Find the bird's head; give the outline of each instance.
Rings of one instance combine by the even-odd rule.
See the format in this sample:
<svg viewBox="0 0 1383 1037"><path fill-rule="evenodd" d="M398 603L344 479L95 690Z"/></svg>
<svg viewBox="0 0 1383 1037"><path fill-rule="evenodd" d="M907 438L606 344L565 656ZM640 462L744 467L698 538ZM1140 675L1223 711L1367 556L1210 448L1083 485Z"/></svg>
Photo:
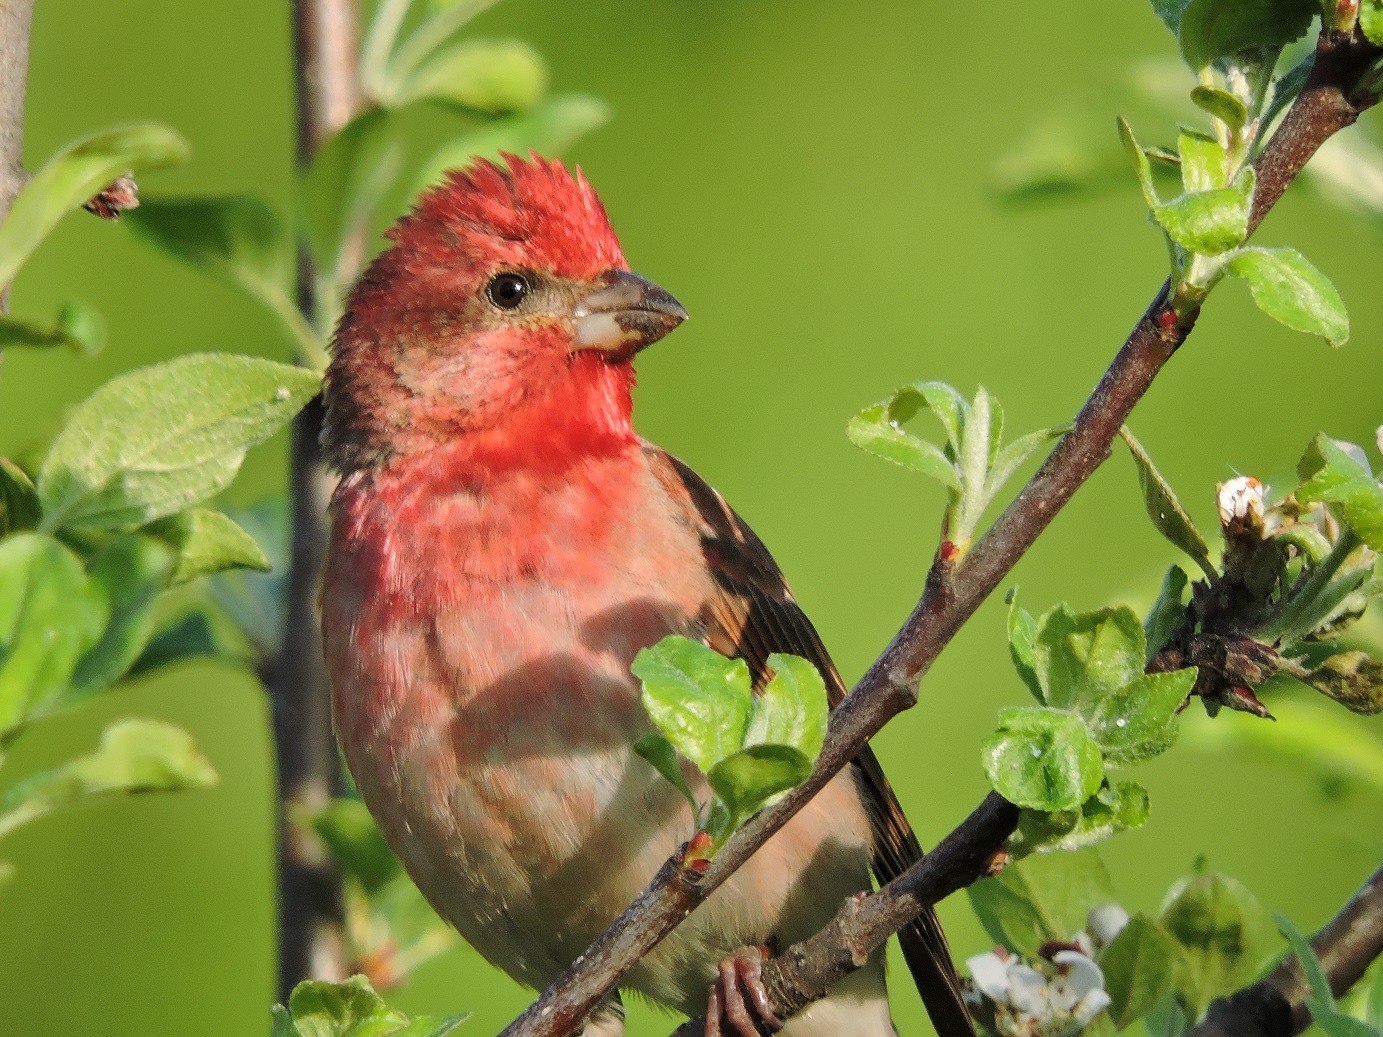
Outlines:
<svg viewBox="0 0 1383 1037"><path fill-rule="evenodd" d="M604 433L628 436L633 355L683 322L687 313L668 292L629 271L603 205L581 173L535 155L526 160L507 155L503 164L479 160L432 189L387 233L393 244L372 263L353 290L337 330L327 377L325 443L329 458L345 471L468 441L488 456L515 450L541 456Z"/></svg>

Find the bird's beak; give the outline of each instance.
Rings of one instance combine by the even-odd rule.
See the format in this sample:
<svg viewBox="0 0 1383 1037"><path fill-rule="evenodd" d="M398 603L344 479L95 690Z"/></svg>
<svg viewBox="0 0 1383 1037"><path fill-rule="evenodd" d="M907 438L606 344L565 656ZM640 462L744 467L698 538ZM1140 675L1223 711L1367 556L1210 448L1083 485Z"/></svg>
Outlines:
<svg viewBox="0 0 1383 1037"><path fill-rule="evenodd" d="M672 295L649 280L624 270L610 270L595 280L589 292L578 299L572 313L574 328L574 350L595 350L619 359L626 359L669 333L687 318L687 312Z"/></svg>

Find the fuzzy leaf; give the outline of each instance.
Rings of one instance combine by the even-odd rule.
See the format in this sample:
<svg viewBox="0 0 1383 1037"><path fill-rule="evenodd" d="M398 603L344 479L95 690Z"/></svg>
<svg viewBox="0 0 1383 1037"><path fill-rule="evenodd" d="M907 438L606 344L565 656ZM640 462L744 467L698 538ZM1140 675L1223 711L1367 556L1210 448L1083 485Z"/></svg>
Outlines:
<svg viewBox="0 0 1383 1037"><path fill-rule="evenodd" d="M1263 50L1276 51L1300 38L1306 33L1319 9L1318 0L1190 0L1183 9L1179 31L1182 53L1193 70L1202 69L1218 58L1231 57L1246 51Z"/></svg>
<svg viewBox="0 0 1383 1037"><path fill-rule="evenodd" d="M1383 712L1383 662L1362 651L1354 650L1330 656L1304 678L1306 683L1356 713L1373 714Z"/></svg>
<svg viewBox="0 0 1383 1037"><path fill-rule="evenodd" d="M1210 557L1208 545L1172 488L1157 468L1150 456L1126 425L1119 431L1135 462L1147 512L1155 527L1167 540L1195 560L1207 574L1213 577L1215 573Z"/></svg>
<svg viewBox="0 0 1383 1037"><path fill-rule="evenodd" d="M724 830L714 833L720 840L737 829L774 797L800 784L810 775L813 761L791 746L762 744L747 747L724 758L709 770L707 777L712 788L725 807L728 817Z"/></svg>
<svg viewBox="0 0 1383 1037"><path fill-rule="evenodd" d="M365 977L357 975L340 984L313 980L303 981L293 989L287 1009L281 1005L274 1007L272 1037L441 1037L452 1032L467 1017L459 1016L438 1022L427 1018L412 1019L387 1005L374 991Z"/></svg>
<svg viewBox="0 0 1383 1037"><path fill-rule="evenodd" d="M636 740L633 746L635 752L654 767L658 773L680 791L689 804L700 826L700 808L681 770L681 765L676 751L671 742L661 734L648 734Z"/></svg>
<svg viewBox="0 0 1383 1037"><path fill-rule="evenodd" d="M1147 154L1137 141L1127 120L1120 116L1117 121L1120 138L1133 162L1139 184L1147 206L1155 211L1161 204L1154 185L1152 170Z"/></svg>
<svg viewBox="0 0 1383 1037"><path fill-rule="evenodd" d="M1069 424L1045 428L1025 434L995 452L993 456L985 490L987 498L992 499L1020 466L1045 445L1061 437L1070 428Z"/></svg>
<svg viewBox="0 0 1383 1037"><path fill-rule="evenodd" d="M1176 738L1176 712L1182 706L1195 683L1197 675L1195 667L1165 673L1145 674L1096 700L1083 715L1107 763L1118 765L1141 761L1165 751Z"/></svg>
<svg viewBox="0 0 1383 1037"><path fill-rule="evenodd" d="M249 449L281 429L317 392L321 381L316 373L261 359L223 354L194 354L131 371L107 383L80 404L51 446L38 477L38 491L43 504L45 528L75 527L118 529L140 525L201 501L227 487Z"/></svg>
<svg viewBox="0 0 1383 1037"><path fill-rule="evenodd" d="M1025 958L1037 958L1039 948L1046 942L1068 942L1083 928L1091 908L1116 900L1112 882L1097 852L1089 849L1077 852L1026 857L998 874L967 887L967 894L987 934L996 943L1012 948Z"/></svg>
<svg viewBox="0 0 1383 1037"><path fill-rule="evenodd" d="M234 568L243 568L266 572L270 569L269 561L252 536L227 515L213 509L191 508L147 526L147 531L170 545L177 552L177 562L169 580L174 585Z"/></svg>
<svg viewBox="0 0 1383 1037"><path fill-rule="evenodd" d="M1048 612L1040 621L1034 645L1034 659L1045 702L1056 709L1072 709L1085 715L1102 699L1143 676L1146 654L1146 642L1141 623L1128 607L1108 608L1078 615L1063 605Z"/></svg>
<svg viewBox="0 0 1383 1037"><path fill-rule="evenodd" d="M1013 707L1000 710L997 731L986 740L982 749L985 769L993 786L1004 798L1017 805L1043 811L1077 809L1099 789L1104 773L1099 749L1078 717L1061 710L1038 707Z"/></svg>
<svg viewBox="0 0 1383 1037"><path fill-rule="evenodd" d="M1315 438L1298 465L1298 473L1304 481L1294 494L1301 503L1326 503L1351 530L1373 550L1383 552L1383 487L1373 477L1369 469L1339 443L1322 433Z"/></svg>
<svg viewBox="0 0 1383 1037"><path fill-rule="evenodd" d="M164 167L186 161L189 149L182 137L169 128L154 123L141 123L102 131L73 142L49 159L25 185L0 228L0 285L8 285L22 265L63 216L81 206L117 178L129 172Z"/></svg>
<svg viewBox="0 0 1383 1037"><path fill-rule="evenodd" d="M1165 575L1157 598L1144 620L1144 628L1147 641L1147 658L1149 662L1164 647L1186 619L1185 597L1188 581L1186 573L1178 566L1171 566Z"/></svg>
<svg viewBox="0 0 1383 1037"><path fill-rule="evenodd" d="M91 356L100 352L106 340L106 328L98 312L81 302L74 300L66 303L59 312L53 324L47 325L24 319L6 316L0 318L0 350L9 347L33 347L37 348L64 347L83 355Z"/></svg>
<svg viewBox="0 0 1383 1037"><path fill-rule="evenodd" d="M1154 219L1178 245L1190 252L1206 255L1219 255L1242 244L1246 240L1255 178L1252 167L1246 167L1233 186L1191 192L1153 208Z"/></svg>
<svg viewBox="0 0 1383 1037"><path fill-rule="evenodd" d="M1255 246L1238 250L1226 265L1226 272L1247 281L1254 302L1265 314L1294 330L1323 337L1331 346L1339 346L1348 341L1350 330L1348 313L1338 291L1330 280L1294 249L1283 247L1264 248Z"/></svg>
<svg viewBox="0 0 1383 1037"><path fill-rule="evenodd" d="M0 540L0 740L24 720L33 707L65 692L80 659L96 644L105 629L108 616L107 596L91 582L76 555L52 538L39 533L20 533Z"/></svg>
<svg viewBox="0 0 1383 1037"><path fill-rule="evenodd" d="M1144 1015L1175 989L1183 963L1181 947L1158 924L1142 916L1135 916L1101 953L1098 962L1106 978L1105 988L1111 997L1110 1016L1116 1027L1122 1030Z"/></svg>
<svg viewBox="0 0 1383 1037"><path fill-rule="evenodd" d="M1016 588L1007 595L1008 610L1007 631L1011 660L1019 675L1035 698L1040 702L1044 701L1042 687L1036 671L1035 642L1038 626L1036 619L1018 604Z"/></svg>
<svg viewBox="0 0 1383 1037"><path fill-rule="evenodd" d="M766 660L773 675L753 702L751 715L744 741L746 747L763 744L783 745L795 749L811 762L819 756L824 739L829 710L825 683L813 663L798 656L774 653Z"/></svg>
<svg viewBox="0 0 1383 1037"><path fill-rule="evenodd" d="M1213 86L1197 85L1191 92L1191 99L1196 105L1222 122L1232 131L1237 132L1248 124L1249 114L1244 102L1228 91Z"/></svg>
<svg viewBox="0 0 1383 1037"><path fill-rule="evenodd" d="M1179 136L1178 150L1181 160L1180 166L1184 188L1188 192L1198 192L1227 187L1228 157L1226 149L1214 138L1208 135L1183 129Z"/></svg>
<svg viewBox="0 0 1383 1037"><path fill-rule="evenodd" d="M468 39L436 51L407 77L392 103L399 106L426 99L435 100L492 116L527 111L540 101L547 88L547 69L540 55L528 44L515 40Z"/></svg>
<svg viewBox="0 0 1383 1037"><path fill-rule="evenodd" d="M1155 13L1174 35L1179 35L1181 19L1184 11L1191 0L1151 0L1151 4Z"/></svg>
<svg viewBox="0 0 1383 1037"><path fill-rule="evenodd" d="M0 536L10 532L35 528L41 520L41 511L35 487L26 472L10 459L0 456Z"/></svg>
<svg viewBox="0 0 1383 1037"><path fill-rule="evenodd" d="M1106 781L1099 790L1078 809L1052 812L1025 810L1021 813L1018 829L1010 844L1010 852L1020 857L1033 853L1070 852L1093 845L1119 831L1140 827L1146 821L1150 806L1148 792L1135 782L1124 782L1112 786Z"/></svg>
<svg viewBox="0 0 1383 1037"><path fill-rule="evenodd" d="M938 446L905 430L900 419L892 416L893 404L899 398L896 394L893 400L866 408L848 422L846 433L851 442L861 449L913 471L937 480L953 490L959 490L959 478L951 462Z"/></svg>
<svg viewBox="0 0 1383 1037"><path fill-rule="evenodd" d="M714 766L742 747L751 713L751 680L747 664L741 659L728 659L696 641L673 634L638 653L630 669L643 683L642 703L655 724L681 755L687 757L708 775Z"/></svg>
<svg viewBox="0 0 1383 1037"><path fill-rule="evenodd" d="M1214 998L1232 992L1254 977L1264 957L1271 951L1274 935L1273 922L1254 896L1237 880L1206 870L1200 870L1174 884L1163 903L1159 923L1183 947L1189 965L1183 994L1200 1011Z"/></svg>

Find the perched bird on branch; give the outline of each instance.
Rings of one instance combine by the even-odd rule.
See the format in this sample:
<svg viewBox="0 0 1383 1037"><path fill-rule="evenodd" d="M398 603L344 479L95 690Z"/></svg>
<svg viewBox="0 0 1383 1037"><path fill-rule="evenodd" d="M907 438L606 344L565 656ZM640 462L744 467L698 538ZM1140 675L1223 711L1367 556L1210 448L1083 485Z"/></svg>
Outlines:
<svg viewBox="0 0 1383 1037"><path fill-rule="evenodd" d="M833 704L845 693L839 675L764 545L718 495L684 464L638 436L631 423L634 356L687 317L671 294L629 271L602 204L582 175L537 156L476 163L424 195L353 290L337 332L326 388L325 448L343 477L335 494L322 606L336 727L349 769L388 841L428 900L488 960L530 987L547 986L622 911L695 828L685 799L631 748L650 728L630 666L637 651L677 632L747 661L759 686L773 651L806 656L824 673ZM872 753L838 776L620 983L688 1016L707 1012L708 1030L749 1035L775 1027L756 979L760 948L780 949L824 926L845 898L869 887L869 867L886 880L920 856L917 843ZM790 1037L891 1036L882 953L783 1028ZM903 934L904 951L938 1029L949 1037L970 1029L944 937L930 913ZM613 1000L591 1018L587 1034L621 1033L623 1016Z"/></svg>

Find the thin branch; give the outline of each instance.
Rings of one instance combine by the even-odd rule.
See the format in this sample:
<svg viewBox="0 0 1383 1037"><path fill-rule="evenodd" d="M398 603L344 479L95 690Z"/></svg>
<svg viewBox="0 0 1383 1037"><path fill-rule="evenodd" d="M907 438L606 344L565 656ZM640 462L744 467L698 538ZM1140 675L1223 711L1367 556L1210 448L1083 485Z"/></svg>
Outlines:
<svg viewBox="0 0 1383 1037"><path fill-rule="evenodd" d="M33 0L3 0L0 4L0 223L4 220L25 182L23 163L23 131ZM7 310L8 286L0 285L0 314Z"/></svg>
<svg viewBox="0 0 1383 1037"><path fill-rule="evenodd" d="M1308 989L1299 961L1289 954L1264 980L1211 1004L1205 1020L1189 1032L1188 1037L1293 1037L1305 1030L1312 1020L1306 1004ZM1356 982L1373 961L1383 954L1383 869L1382 865L1333 919L1310 940L1335 996L1340 996Z"/></svg>
<svg viewBox="0 0 1383 1037"><path fill-rule="evenodd" d="M272 697L279 780L279 993L285 1000L297 982L310 976L344 979L341 943L342 908L339 876L329 864L311 856L293 831L288 812L294 803L319 803L341 790L341 773L331 726L329 685L325 674L316 605L318 582L324 556L326 492L318 443L321 409L316 401L297 416L293 424L290 469L292 524L286 626L280 656L265 663L265 678ZM295 0L294 13L299 162L307 162L322 143L351 118L359 104L356 64L358 13L356 0ZM299 305L310 323L314 306L312 262L303 254L299 263Z"/></svg>
<svg viewBox="0 0 1383 1037"><path fill-rule="evenodd" d="M1168 306L1168 284L1162 285L1065 436L1018 497L958 565L944 552L932 566L922 597L900 631L846 699L833 711L825 747L809 779L735 833L703 872L684 865L679 857L669 861L631 907L504 1032L502 1037L563 1037L576 1031L617 981L753 854L843 767L888 721L917 702L917 684L955 633L997 586L1075 492L1109 455L1112 440L1132 409L1191 330L1197 314L1192 311L1179 322ZM1380 51L1363 41L1329 33L1322 37L1312 75L1257 164L1258 180L1251 225L1255 227L1322 142L1355 120L1368 101L1349 96Z"/></svg>

